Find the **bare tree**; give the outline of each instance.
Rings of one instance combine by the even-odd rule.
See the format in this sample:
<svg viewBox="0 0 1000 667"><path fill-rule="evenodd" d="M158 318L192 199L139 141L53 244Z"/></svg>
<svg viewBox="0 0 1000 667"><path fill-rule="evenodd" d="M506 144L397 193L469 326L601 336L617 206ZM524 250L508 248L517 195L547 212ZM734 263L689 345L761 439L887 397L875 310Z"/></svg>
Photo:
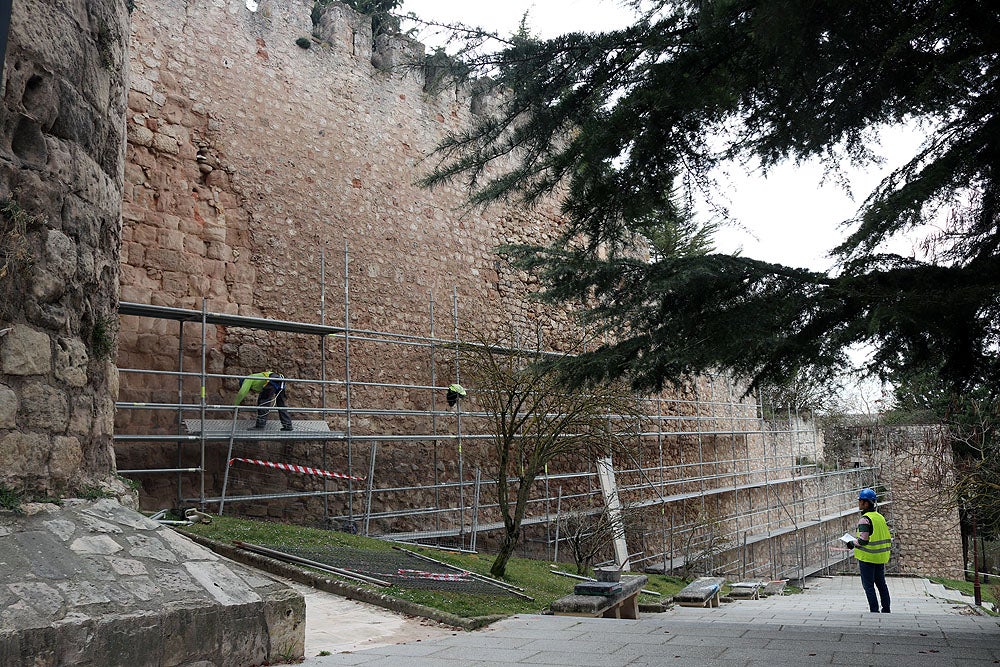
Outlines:
<svg viewBox="0 0 1000 667"><path fill-rule="evenodd" d="M683 577L688 578L693 573L699 573L708 574L712 569L713 563L717 555L729 548L724 539L721 522L714 511L708 510L703 514L698 514L685 534L683 541L682 552L685 558L682 570Z"/></svg>
<svg viewBox="0 0 1000 667"><path fill-rule="evenodd" d="M634 433L635 398L618 385L569 386L564 379L565 365L572 362L572 356L556 356L540 352L508 349L480 338L480 344L463 347L462 362L465 375L470 384L470 393L489 421L498 504L504 527L504 535L490 573L497 577L504 576L507 563L518 543L520 530L534 482L550 463L563 459L584 457L592 460L610 455L621 448L627 434Z"/></svg>
<svg viewBox="0 0 1000 667"><path fill-rule="evenodd" d="M641 527L642 523L639 519L635 511L624 505L621 509L621 519L616 519L605 505L600 508L570 510L561 520L566 542L573 556L577 574L584 575L600 555L607 552L617 538L623 537L634 526Z"/></svg>

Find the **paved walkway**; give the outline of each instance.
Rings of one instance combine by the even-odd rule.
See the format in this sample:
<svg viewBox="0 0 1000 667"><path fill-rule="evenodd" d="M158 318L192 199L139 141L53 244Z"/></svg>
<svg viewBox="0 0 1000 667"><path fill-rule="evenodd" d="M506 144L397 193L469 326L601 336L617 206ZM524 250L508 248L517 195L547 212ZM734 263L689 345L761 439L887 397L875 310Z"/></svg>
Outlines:
<svg viewBox="0 0 1000 667"><path fill-rule="evenodd" d="M893 614L870 614L857 577L811 578L803 595L774 596L758 601L739 601L713 609L677 607L662 614L645 614L635 621L530 615L517 615L478 632L435 632L432 638L319 657L308 651L303 666L316 667L335 665L403 665L407 667L477 665L516 665L631 666L679 664L686 667L744 665L804 665L821 664L920 667L1000 665L1000 617L976 616L958 594L919 578L890 578Z"/></svg>

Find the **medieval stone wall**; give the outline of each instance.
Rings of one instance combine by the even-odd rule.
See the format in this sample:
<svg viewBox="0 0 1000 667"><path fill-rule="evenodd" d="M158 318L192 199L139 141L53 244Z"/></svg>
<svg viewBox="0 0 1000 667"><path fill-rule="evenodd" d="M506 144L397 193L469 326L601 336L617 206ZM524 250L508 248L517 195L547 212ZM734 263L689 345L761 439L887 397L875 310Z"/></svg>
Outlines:
<svg viewBox="0 0 1000 667"><path fill-rule="evenodd" d="M461 182L426 190L417 184L433 163L433 149L446 134L468 126L488 101L455 84L428 90L422 68L423 46L403 38L372 40L369 18L333 3L314 28L308 0L265 0L253 12L240 0L167 0L154 6L141 3L133 16L120 288L125 301L210 311L447 339L506 333L511 344L557 348L574 330L568 312L545 309L528 298L532 285L494 253L497 245L509 242L548 242L560 229L555 199L532 211L510 204L470 210ZM392 435L458 432L457 416L430 416L444 407L438 388L462 377L451 352L372 341L317 337L210 325L205 334L206 403L230 404L239 376L271 367L294 379L288 393L298 419L321 419L356 436L379 437L375 476L381 486L425 487L381 495L374 510L404 514L372 529L414 529L425 520L405 513L432 506L456 506L460 491L470 495L473 470L489 458L484 444L467 440L462 460L453 441L416 442ZM621 485L644 483L633 469L663 459L668 468L652 481L670 494L696 493L705 485L755 485L818 472L822 446L803 426L777 426L759 420L753 399L740 398L743 388L717 377L700 379L666 397L665 436L641 439L634 462L619 462ZM126 316L118 358L124 401L198 404L202 345L200 325ZM771 530L839 511L843 494L833 479L814 491L809 482L788 483L782 492L795 501L787 508L762 486L714 496L708 504L728 535ZM245 452L292 462L311 462L363 475L369 462L369 445L275 442L254 445ZM354 515L364 501L363 488L350 494L245 504L238 512L272 518ZM124 469L199 464L193 451L162 443L119 444L119 461ZM244 469L229 480L231 492L297 492L324 488L313 480ZM179 430L177 412L121 409L116 422L120 433L172 433ZM174 477L142 477L148 508L170 504L179 491ZM789 549L757 544L755 559L779 571L788 553L806 553L801 539ZM226 465L223 448L209 446L206 461L209 490L218 491ZM809 560L826 560L830 535L811 537ZM690 522L705 507L678 503L678 522ZM179 370L192 374L184 378L131 372L135 369ZM198 480L189 476L182 481L180 495L196 496ZM567 493L591 491L592 481L567 482ZM425 485L451 483L449 498ZM354 412L349 425L343 413L349 399ZM465 420L465 434L477 430L474 420ZM392 416L377 411L426 412ZM302 413L306 407L331 413Z"/></svg>
<svg viewBox="0 0 1000 667"><path fill-rule="evenodd" d="M168 2L136 8L133 23L122 263L122 300L200 310L204 298L210 311L412 334L453 338L456 321L465 334L516 329L532 340L543 330L547 346L556 346L569 321L565 313L543 309L528 299L527 278L512 271L493 252L500 243L550 240L560 227L555 202L531 212L515 206L497 206L485 211L468 209L461 183L425 190L416 183L431 165L428 157L445 134L473 122L473 94L453 85L432 94L424 90L421 45L399 38L373 52L369 19L335 2L327 10L308 50L294 42L313 33L310 1L264 2L253 12L242 2ZM207 371L235 376L270 368L300 380L293 389L298 406L321 406L320 376L344 380L344 344L329 340L324 354L317 338L209 327ZM177 370L179 356L186 370L200 367L200 331L190 331L181 350L177 323L125 317L119 360L120 367ZM432 385L428 355L386 346L356 344L350 352L356 402L366 401L361 383ZM122 373L125 400L177 402L176 379ZM169 414L120 413L118 430L138 432L169 429L177 420ZM120 447L124 467L146 467L150 459L172 458L172 446ZM381 390L379 399L399 409L429 409L431 392ZM206 400L213 404L230 402L236 381L209 381ZM184 402L195 402L200 383L192 379L179 391ZM330 391L326 405L343 406L346 391ZM456 372L442 359L441 382Z"/></svg>
<svg viewBox="0 0 1000 667"><path fill-rule="evenodd" d="M0 217L0 462L0 485L32 493L68 494L94 487L121 494L125 487L113 477L114 460L112 433L117 376L112 357L115 342L125 136L124 117L127 83L128 14L124 0L66 3L26 0L13 3L0 109L0 199L4 200Z"/></svg>
<svg viewBox="0 0 1000 667"><path fill-rule="evenodd" d="M876 455L882 464L892 503L889 509L893 524L893 555L900 573L927 574L963 579L962 543L958 509L954 495L955 481L954 459L947 436L947 429L936 426L887 427L884 433L884 447Z"/></svg>
<svg viewBox="0 0 1000 667"><path fill-rule="evenodd" d="M962 578L963 563L961 530L955 496L955 466L947 435L947 430L939 426L888 426L869 419L859 418L846 425L840 420L827 430L826 441L832 452L843 460L857 460L867 465L876 466L878 474L865 480L865 486L871 486L879 495L879 511L885 515L893 536L892 553L889 568L895 572Z"/></svg>

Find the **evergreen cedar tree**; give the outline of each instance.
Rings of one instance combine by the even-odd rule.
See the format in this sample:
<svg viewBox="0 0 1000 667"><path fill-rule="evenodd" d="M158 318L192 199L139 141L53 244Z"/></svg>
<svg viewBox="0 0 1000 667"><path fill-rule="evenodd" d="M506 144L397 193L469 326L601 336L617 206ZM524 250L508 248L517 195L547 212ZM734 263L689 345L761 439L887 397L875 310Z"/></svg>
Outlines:
<svg viewBox="0 0 1000 667"><path fill-rule="evenodd" d="M517 36L499 56L473 64L503 92L473 128L442 143L439 163L424 184L464 179L474 204L503 199L530 203L563 187L566 234L550 247L507 246L514 262L541 277L546 299L587 303L587 319L615 334L615 340L578 360L579 378L630 377L637 388L655 388L693 371L724 367L753 380L753 385L781 383L803 372L823 373L843 367L848 346L866 342L876 350L868 371L882 375L932 372L957 392L972 386L1000 388L1000 328L998 194L1000 159L1000 15L993 1L766 0L684 2L662 1L630 28L599 34L568 34L545 42ZM820 158L864 164L873 158L867 147L881 124L916 122L927 134L922 149L867 197L834 254L838 270L825 274L711 251L710 230L694 221L676 193L681 183L710 187L707 172L723 159L756 159L766 168L784 159ZM943 216L948 221L925 240L932 256L922 262L884 251L884 242ZM802 219L799 234L809 234L809 219ZM636 255L636 247L649 249L649 258Z"/></svg>

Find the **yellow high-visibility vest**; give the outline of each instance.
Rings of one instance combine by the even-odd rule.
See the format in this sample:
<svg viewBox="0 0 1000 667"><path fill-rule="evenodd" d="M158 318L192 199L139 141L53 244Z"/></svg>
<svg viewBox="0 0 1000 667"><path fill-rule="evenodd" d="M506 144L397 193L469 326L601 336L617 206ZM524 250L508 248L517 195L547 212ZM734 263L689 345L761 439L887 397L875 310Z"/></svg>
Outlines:
<svg viewBox="0 0 1000 667"><path fill-rule="evenodd" d="M862 514L868 517L872 524L872 531L868 544L863 546L855 544L854 555L858 560L876 564L883 564L888 562L890 558L891 535L884 517L876 511L870 511Z"/></svg>

